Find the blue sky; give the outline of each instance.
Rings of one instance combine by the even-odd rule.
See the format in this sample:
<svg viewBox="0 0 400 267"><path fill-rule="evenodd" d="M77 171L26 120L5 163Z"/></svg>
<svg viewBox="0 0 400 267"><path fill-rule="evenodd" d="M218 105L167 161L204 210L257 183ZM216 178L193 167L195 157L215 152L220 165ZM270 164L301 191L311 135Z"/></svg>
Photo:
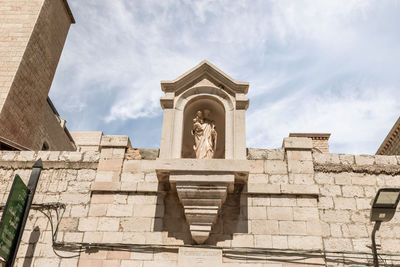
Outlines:
<svg viewBox="0 0 400 267"><path fill-rule="evenodd" d="M372 1L364 0L322 1L212 0L145 0L68 0L76 21L71 27L51 90L50 95L62 117L66 118L68 130L100 130L107 134L129 135L134 147L159 147L162 119L162 110L158 100L163 94L160 87L160 81L174 79L196 65L205 58L236 80L250 83L249 94L250 106L247 112L246 130L248 147L279 148L283 138L291 132L328 132L332 134L330 140L331 152L338 153L374 154L400 114L400 1Z"/></svg>

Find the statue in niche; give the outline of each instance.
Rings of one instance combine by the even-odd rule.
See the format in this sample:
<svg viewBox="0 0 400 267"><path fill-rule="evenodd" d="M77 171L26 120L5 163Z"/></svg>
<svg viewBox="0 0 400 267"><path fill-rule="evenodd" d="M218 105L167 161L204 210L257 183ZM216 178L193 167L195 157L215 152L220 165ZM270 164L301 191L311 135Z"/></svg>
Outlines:
<svg viewBox="0 0 400 267"><path fill-rule="evenodd" d="M205 109L202 111L200 110L196 112L196 116L193 120L193 124L192 128L191 133L194 137L194 143L193 148L195 152L197 159L212 159L214 155L216 149L217 139L217 133L215 129L215 122L209 119L210 110Z"/></svg>

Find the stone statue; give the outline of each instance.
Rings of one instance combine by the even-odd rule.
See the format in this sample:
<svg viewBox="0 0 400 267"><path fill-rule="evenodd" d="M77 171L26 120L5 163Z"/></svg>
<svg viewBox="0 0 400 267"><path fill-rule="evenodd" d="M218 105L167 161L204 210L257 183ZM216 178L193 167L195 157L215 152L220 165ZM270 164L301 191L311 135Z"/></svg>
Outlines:
<svg viewBox="0 0 400 267"><path fill-rule="evenodd" d="M214 155L216 149L217 139L217 133L215 127L214 121L210 120L209 117L210 111L206 109L202 111L196 111L196 115L193 121L193 125L191 133L194 137L194 143L193 148L198 159L212 159Z"/></svg>

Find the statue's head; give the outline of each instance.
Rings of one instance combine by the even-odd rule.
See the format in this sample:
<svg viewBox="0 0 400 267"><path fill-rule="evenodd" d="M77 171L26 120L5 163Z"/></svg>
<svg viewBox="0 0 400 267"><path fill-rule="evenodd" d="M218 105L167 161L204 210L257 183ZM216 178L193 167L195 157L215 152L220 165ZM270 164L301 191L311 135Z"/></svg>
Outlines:
<svg viewBox="0 0 400 267"><path fill-rule="evenodd" d="M206 109L204 109L203 112L204 118L209 118L209 116L211 112L210 110Z"/></svg>
<svg viewBox="0 0 400 267"><path fill-rule="evenodd" d="M196 116L200 118L203 118L203 114L201 110L200 110L196 112Z"/></svg>

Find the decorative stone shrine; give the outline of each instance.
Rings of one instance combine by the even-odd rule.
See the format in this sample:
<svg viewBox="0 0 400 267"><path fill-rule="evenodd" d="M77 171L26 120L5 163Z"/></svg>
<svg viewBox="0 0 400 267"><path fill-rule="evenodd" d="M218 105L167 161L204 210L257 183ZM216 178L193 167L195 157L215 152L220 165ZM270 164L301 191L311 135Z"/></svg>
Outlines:
<svg viewBox="0 0 400 267"><path fill-rule="evenodd" d="M249 170L246 164L245 127L245 112L250 101L244 97L248 90L248 83L237 82L207 61L203 61L197 66L173 81L161 81L161 86L166 95L161 100L164 116L160 149L160 159L166 162L170 159L169 169L157 169L159 181L170 183L172 190L176 190L180 201L183 206L186 220L189 225L192 237L198 245L204 243L208 238L226 197L228 192L233 193L235 186L246 183ZM226 168L226 164L244 167L235 170ZM179 167L187 165L187 169Z"/></svg>

